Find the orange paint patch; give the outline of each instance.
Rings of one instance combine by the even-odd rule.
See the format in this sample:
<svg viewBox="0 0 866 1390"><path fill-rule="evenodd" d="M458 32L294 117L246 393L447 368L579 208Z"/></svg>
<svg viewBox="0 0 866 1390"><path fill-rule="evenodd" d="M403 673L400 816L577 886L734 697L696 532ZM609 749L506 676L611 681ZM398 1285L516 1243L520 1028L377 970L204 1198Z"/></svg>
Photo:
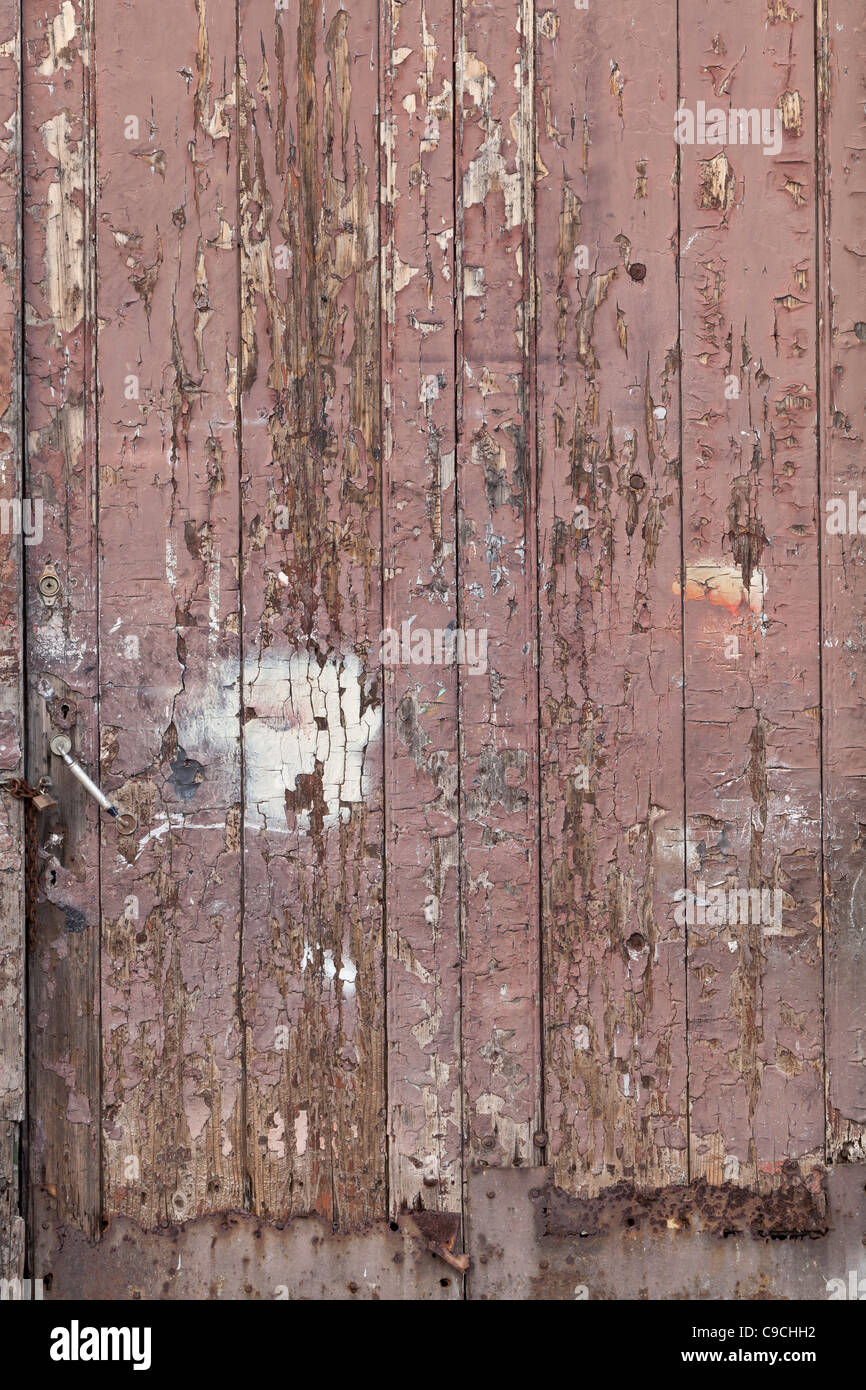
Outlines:
<svg viewBox="0 0 866 1390"><path fill-rule="evenodd" d="M726 607L732 614L736 614L744 604L754 613L761 614L767 587L766 578L763 571L757 570L753 573L748 591L743 581L742 573L739 567L712 561L705 561L686 566L685 600L707 600L714 605ZM680 583L677 578L672 585L672 591L678 595L681 591Z"/></svg>

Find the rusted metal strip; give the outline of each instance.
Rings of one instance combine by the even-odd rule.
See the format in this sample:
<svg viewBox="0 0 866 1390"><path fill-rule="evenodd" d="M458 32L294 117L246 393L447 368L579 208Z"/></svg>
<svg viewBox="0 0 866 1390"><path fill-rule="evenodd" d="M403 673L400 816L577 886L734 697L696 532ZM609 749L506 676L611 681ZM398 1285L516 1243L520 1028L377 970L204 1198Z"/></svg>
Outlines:
<svg viewBox="0 0 866 1390"><path fill-rule="evenodd" d="M685 933L674 921L675 893L683 884L682 660L679 600L674 591L680 568L679 378L676 259L677 207L670 120L676 97L676 6L672 1L643 10L621 3L537 11L536 127L538 134L538 343L541 727L547 1125L556 1180L566 1190L593 1192L624 1177L646 1186L681 1181L687 1175Z"/></svg>
<svg viewBox="0 0 866 1390"><path fill-rule="evenodd" d="M39 1274L49 1257L56 1221L72 1223L92 1239L100 1230L99 853L97 819L85 793L68 774L51 766L50 737L68 731L80 757L94 765L98 756L95 489L95 267L93 257L93 13L90 4L75 0L48 8L27 2L23 7L24 71L23 157L26 332L24 357L27 435L27 495L43 507L38 540L26 548L28 781L51 775L58 805L41 819L40 904L29 969L29 1169L33 1267Z"/></svg>
<svg viewBox="0 0 866 1390"><path fill-rule="evenodd" d="M242 341L239 381L243 422L243 677L245 774L244 1011L247 1039L249 1157L254 1210L279 1217L315 1210L342 1226L385 1214L384 998L382 952L383 817L382 812L381 538L380 327L378 208L378 8L371 0L347 11L334 0L290 6L270 0L241 0L239 74Z"/></svg>
<svg viewBox="0 0 866 1390"><path fill-rule="evenodd" d="M533 53L533 7L525 0L496 0L484 6L462 3L457 13L456 139L458 351L457 362L458 426L457 462L459 613L462 649L458 673L461 738L460 813L462 823L463 1029L465 1123L472 1159L494 1165L533 1163L541 1118L539 1003L539 923L534 386Z"/></svg>
<svg viewBox="0 0 866 1390"><path fill-rule="evenodd" d="M107 1213L124 1212L148 1225L242 1204L244 1197L241 1037L238 1003L240 904L240 699L236 357L238 341L236 207L235 17L233 7L202 1L172 12L171 41L149 7L99 0L97 69L99 137L100 585L101 784L111 800L139 817L135 835L119 836L110 820L104 827L102 880L105 1191Z"/></svg>
<svg viewBox="0 0 866 1390"><path fill-rule="evenodd" d="M758 1195L731 1184L716 1186L704 1180L642 1192L620 1182L593 1199L580 1199L552 1186L550 1168L470 1169L468 1184L475 1229L465 1296L472 1300L585 1300L590 1306L576 1316L593 1319L592 1305L604 1300L756 1301L797 1298L815 1302L861 1298L866 1288L866 1197L861 1172L855 1165L836 1165L816 1187L798 1180L792 1170L790 1190ZM126 1217L112 1222L99 1246L89 1243L75 1230L66 1230L45 1291L45 1299L200 1300L450 1301L461 1296L464 1284L446 1262L431 1256L428 1220L447 1221L450 1214L426 1212L378 1222L350 1234L335 1233L316 1216L276 1225L247 1214L223 1213L148 1233Z"/></svg>
<svg viewBox="0 0 866 1390"><path fill-rule="evenodd" d="M384 483L384 625L387 984L388 988L388 1096L391 1206L394 1214L410 1206L458 1211L461 1203L460 932L458 901L456 587L453 122L453 10L439 0L412 0L407 4L383 4L382 188Z"/></svg>
<svg viewBox="0 0 866 1390"><path fill-rule="evenodd" d="M22 770L24 746L23 703L23 562L21 450L22 435L21 364L22 337L21 226L20 170L21 150L20 62L21 52L20 7L8 0L0 4L0 127L5 133L0 143L0 524L0 772L10 774ZM19 1163L25 1100L25 991L24 888L22 850L23 817L21 803L5 796L0 804L0 1278L17 1278L23 1274L24 1221L19 1204Z"/></svg>
<svg viewBox="0 0 866 1390"><path fill-rule="evenodd" d="M681 99L681 227L687 808L689 901L689 1031L692 1176L756 1186L776 1184L784 1159L808 1160L823 1148L822 983L820 927L819 688L815 337L815 185L813 28L810 15L776 3L734 13L702 0L680 10Z"/></svg>
<svg viewBox="0 0 866 1390"><path fill-rule="evenodd" d="M823 250L820 334L822 602L825 906L827 994L825 1029L827 1059L829 1155L835 1160L866 1161L866 949L863 925L866 918L866 875L863 868L863 837L866 826L866 720L864 716L864 535L866 531L866 487L864 377L866 322L862 291L866 242L863 215L866 176L862 74L866 57L866 27L862 7L847 0L831 0L819 6L819 164L822 181L819 238Z"/></svg>

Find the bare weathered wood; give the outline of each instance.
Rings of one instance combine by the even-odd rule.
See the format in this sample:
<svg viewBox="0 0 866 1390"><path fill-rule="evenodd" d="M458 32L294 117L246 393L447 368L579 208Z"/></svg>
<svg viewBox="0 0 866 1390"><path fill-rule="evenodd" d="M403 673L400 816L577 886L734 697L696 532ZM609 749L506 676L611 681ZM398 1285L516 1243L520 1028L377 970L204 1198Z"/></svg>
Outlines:
<svg viewBox="0 0 866 1390"><path fill-rule="evenodd" d="M459 668L461 865L463 948L462 1027L468 1154L493 1165L531 1164L544 1155L533 1143L541 1121L536 613L535 458L533 383L534 322L533 121L533 7L525 0L500 0L478 7L466 1L457 10L455 188L457 200L457 456L459 621L465 647Z"/></svg>
<svg viewBox="0 0 866 1390"><path fill-rule="evenodd" d="M0 535L0 773L20 773L23 763L22 562L24 546L20 523L21 479L22 410L21 389L22 312L20 163L21 151L20 68L20 13L18 5L5 0L0 6L0 90L2 97L0 156L0 505L2 512ZM20 1149L25 1103L25 989L24 890L22 844L23 817L21 804L4 795L0 799L0 1278L18 1278L23 1272L24 1219L20 1207Z"/></svg>
<svg viewBox="0 0 866 1390"><path fill-rule="evenodd" d="M315 1210L342 1226L385 1213L384 1002L382 952L383 820L382 816L381 533L380 309L378 213L378 8L371 0L344 10L335 0L273 5L273 0L241 0L239 74L242 342L239 369L243 457L244 943L244 1017L247 1041L248 1148L254 1210L277 1217Z"/></svg>
<svg viewBox="0 0 866 1390"><path fill-rule="evenodd" d="M742 7L702 1L680 9L681 104L700 122L699 102L721 113L721 139L715 144L684 143L680 150L687 825L688 886L696 895L696 919L689 926L689 1036L692 1175L753 1185L773 1184L786 1158L808 1162L823 1149L819 823L819 682L815 337L816 280L813 27L809 15L784 5ZM768 895L728 907L730 890ZM732 130L730 112L756 113Z"/></svg>
<svg viewBox="0 0 866 1390"><path fill-rule="evenodd" d="M618 2L536 12L536 78L538 283L539 557L546 1122L557 1183L567 1189L593 1192L624 1177L647 1187L681 1181L687 1175L685 932L674 920L675 891L683 884L682 659L679 598L680 522L677 228L671 124L676 95L676 4L639 8Z"/></svg>
<svg viewBox="0 0 866 1390"><path fill-rule="evenodd" d="M99 858L96 806L48 750L51 736L68 732L80 760L93 768L97 761L98 666L95 496L95 266L93 257L94 139L92 102L93 12L87 0L71 0L51 10L28 2L23 6L23 154L26 335L24 358L27 437L26 493L43 507L41 540L26 549L28 779L52 776L57 807L40 817L39 916L29 963L29 1173L34 1273L42 1277L55 1221L68 1222L92 1238L100 1229ZM45 602L37 588L50 564L59 589L55 602Z"/></svg>
<svg viewBox="0 0 866 1390"><path fill-rule="evenodd" d="M149 1225L243 1204L245 1190L242 1115L242 1040L238 1004L240 908L240 627L238 577L237 359L239 330L237 283L237 166L234 7L201 0L172 9L170 33L149 7L99 0L97 65L99 166L99 445L101 774L116 803L140 819L135 834L119 837L110 820L104 823L102 859L105 1198L107 1213L124 1212Z"/></svg>
<svg viewBox="0 0 866 1390"><path fill-rule="evenodd" d="M823 250L821 261L820 380L822 615L824 778L824 834L828 1147L833 1160L866 1161L866 876L862 865L866 822L866 706L863 701L866 672L866 549L862 538L866 531L866 310L862 301L866 232L863 201L866 194L866 126L863 101L863 73L866 60L866 27L862 6L843 0L829 0L819 6L819 165L821 176L820 240Z"/></svg>
<svg viewBox="0 0 866 1390"><path fill-rule="evenodd" d="M453 22L452 6L435 0L383 4L382 197L384 484L384 546L386 898L390 1195L393 1213L412 1206L456 1211L461 1204L460 933L458 898L459 839L457 825L457 668L451 652L457 626L454 379Z"/></svg>
<svg viewBox="0 0 866 1390"><path fill-rule="evenodd" d="M0 0L0 493L42 504L32 545L0 527L0 769L53 775L58 805L41 817L40 910L29 973L30 1153L34 1274L47 1273L58 1230L94 1235L117 1213L147 1227L235 1207L271 1222L314 1213L345 1232L414 1210L419 1229L450 1231L471 1196L464 1171L548 1165L575 1205L620 1181L675 1191L690 1178L776 1188L786 1160L866 1159L863 911L863 459L862 21L854 0L822 0L817 13L778 0L536 5L533 0L184 1L170 11L113 0L24 1L24 293L16 227L16 10ZM0 797L0 1273L21 1271L23 1227L17 1205L24 1058L21 810ZM59 731L138 827L122 836L47 749ZM827 973L826 1094L822 1018L822 929ZM22 735L22 644L28 653L27 738ZM36 589L47 572L60 586L54 602ZM470 1210L469 1249L485 1230Z"/></svg>

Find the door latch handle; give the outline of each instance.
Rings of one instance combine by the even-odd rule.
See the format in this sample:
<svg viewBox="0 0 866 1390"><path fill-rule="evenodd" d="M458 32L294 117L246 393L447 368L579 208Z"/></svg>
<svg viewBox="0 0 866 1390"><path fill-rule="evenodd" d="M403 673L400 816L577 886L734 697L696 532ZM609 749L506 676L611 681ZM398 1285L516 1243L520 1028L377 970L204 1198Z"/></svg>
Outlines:
<svg viewBox="0 0 866 1390"><path fill-rule="evenodd" d="M131 835L137 827L137 818L130 813L120 812L105 795L80 764L71 754L71 739L65 735L56 735L50 742L51 751L62 760L76 778L104 810L114 818L119 835Z"/></svg>

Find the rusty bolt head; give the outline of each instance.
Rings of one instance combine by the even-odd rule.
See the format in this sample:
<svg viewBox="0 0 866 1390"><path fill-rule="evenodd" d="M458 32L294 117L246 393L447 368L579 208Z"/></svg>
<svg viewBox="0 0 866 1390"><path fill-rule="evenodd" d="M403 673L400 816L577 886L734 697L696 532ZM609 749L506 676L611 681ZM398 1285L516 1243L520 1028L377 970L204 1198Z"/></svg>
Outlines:
<svg viewBox="0 0 866 1390"><path fill-rule="evenodd" d="M635 281L640 282L645 279L647 271L646 265L642 263L636 262L629 267L628 272L631 278Z"/></svg>
<svg viewBox="0 0 866 1390"><path fill-rule="evenodd" d="M536 1146L540 1148L545 1148L549 1140L546 1132L539 1130L533 1135L533 1141Z"/></svg>

